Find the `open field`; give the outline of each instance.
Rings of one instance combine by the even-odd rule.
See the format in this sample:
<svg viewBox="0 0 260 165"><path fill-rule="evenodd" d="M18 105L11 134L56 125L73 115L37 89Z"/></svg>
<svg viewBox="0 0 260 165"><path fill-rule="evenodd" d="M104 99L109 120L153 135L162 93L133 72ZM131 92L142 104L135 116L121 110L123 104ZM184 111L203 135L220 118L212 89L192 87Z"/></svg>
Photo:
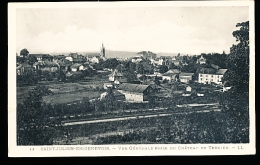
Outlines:
<svg viewBox="0 0 260 165"><path fill-rule="evenodd" d="M47 103L54 104L59 104L68 103L76 101L82 100L83 97L89 97L91 99L96 98L100 96L101 92L85 91L86 92L79 91L81 92L65 93L57 94L45 96L43 97L43 101Z"/></svg>
<svg viewBox="0 0 260 165"><path fill-rule="evenodd" d="M48 90L51 90L53 94L43 97L43 100L47 103L57 104L58 103L64 103L81 100L84 97L89 97L90 99L95 98L100 96L100 95L103 91L103 84L108 81L104 80L106 79L100 79L90 78L85 81L73 82L67 82L61 83L63 82L42 81L37 84L40 85L44 85L50 89ZM36 86L26 86L22 87L17 87L17 103L22 103L27 93L28 92L32 90Z"/></svg>

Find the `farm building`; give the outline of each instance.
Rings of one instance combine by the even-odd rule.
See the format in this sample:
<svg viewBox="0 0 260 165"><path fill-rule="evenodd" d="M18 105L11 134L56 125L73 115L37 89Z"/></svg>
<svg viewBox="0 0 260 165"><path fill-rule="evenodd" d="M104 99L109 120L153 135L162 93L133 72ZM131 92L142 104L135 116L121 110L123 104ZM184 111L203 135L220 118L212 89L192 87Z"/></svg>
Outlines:
<svg viewBox="0 0 260 165"><path fill-rule="evenodd" d="M125 95L120 92L116 90L113 90L112 92L113 96L112 96L115 100L120 101L125 101L126 100ZM107 97L108 96L108 92L103 92L105 93L101 93L100 98L101 100Z"/></svg>
<svg viewBox="0 0 260 165"><path fill-rule="evenodd" d="M195 73L191 73L181 72L179 75L180 82L186 83L190 83L188 82L191 81L194 74Z"/></svg>
<svg viewBox="0 0 260 165"><path fill-rule="evenodd" d="M151 86L147 85L133 84L128 83L124 83L120 85L119 84L118 91L124 94L126 99L126 101L141 102L148 101L149 95L153 93L153 88Z"/></svg>

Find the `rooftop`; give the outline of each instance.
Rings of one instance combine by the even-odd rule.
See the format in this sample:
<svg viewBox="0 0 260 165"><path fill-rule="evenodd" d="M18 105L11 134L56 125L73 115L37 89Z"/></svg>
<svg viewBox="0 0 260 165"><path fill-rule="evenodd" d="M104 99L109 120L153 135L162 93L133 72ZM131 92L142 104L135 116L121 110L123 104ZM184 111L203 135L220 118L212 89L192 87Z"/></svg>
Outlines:
<svg viewBox="0 0 260 165"><path fill-rule="evenodd" d="M76 64L71 65L71 68L77 68L81 66L83 64L74 63Z"/></svg>
<svg viewBox="0 0 260 165"><path fill-rule="evenodd" d="M142 93L150 86L148 85L134 84L126 83L121 84L118 88L118 90L131 91L131 92Z"/></svg>
<svg viewBox="0 0 260 165"><path fill-rule="evenodd" d="M217 74L224 75L227 70L228 69L220 69L215 73Z"/></svg>
<svg viewBox="0 0 260 165"><path fill-rule="evenodd" d="M193 76L194 73L181 72L179 76L181 77L182 76Z"/></svg>

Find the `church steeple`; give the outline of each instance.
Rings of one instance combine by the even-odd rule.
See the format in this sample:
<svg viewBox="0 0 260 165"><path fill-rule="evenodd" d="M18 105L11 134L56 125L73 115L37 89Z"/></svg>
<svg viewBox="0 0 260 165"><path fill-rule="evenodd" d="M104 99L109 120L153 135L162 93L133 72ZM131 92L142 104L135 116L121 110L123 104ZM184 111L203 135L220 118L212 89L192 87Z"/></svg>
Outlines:
<svg viewBox="0 0 260 165"><path fill-rule="evenodd" d="M102 45L100 55L103 57L105 57L106 52L105 54L105 48L102 42Z"/></svg>

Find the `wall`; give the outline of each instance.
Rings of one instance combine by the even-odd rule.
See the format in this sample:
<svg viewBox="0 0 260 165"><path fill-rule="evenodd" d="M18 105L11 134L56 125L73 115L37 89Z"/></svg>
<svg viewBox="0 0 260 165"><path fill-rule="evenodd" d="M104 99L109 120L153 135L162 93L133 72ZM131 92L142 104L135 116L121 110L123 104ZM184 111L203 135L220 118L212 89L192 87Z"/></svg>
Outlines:
<svg viewBox="0 0 260 165"><path fill-rule="evenodd" d="M77 70L77 68L71 68L71 71L76 72Z"/></svg>
<svg viewBox="0 0 260 165"><path fill-rule="evenodd" d="M119 90L117 90L125 95L126 102L127 101L131 101L142 102L143 100L143 94L141 93L131 93L127 91Z"/></svg>
<svg viewBox="0 0 260 165"><path fill-rule="evenodd" d="M188 83L191 79L192 81L192 76L183 76L179 78L181 82Z"/></svg>
<svg viewBox="0 0 260 165"><path fill-rule="evenodd" d="M199 73L198 80L199 84L200 83L206 84L207 82L209 83L213 82L217 84L222 84L221 80L223 76L223 75L208 74L205 74Z"/></svg>

